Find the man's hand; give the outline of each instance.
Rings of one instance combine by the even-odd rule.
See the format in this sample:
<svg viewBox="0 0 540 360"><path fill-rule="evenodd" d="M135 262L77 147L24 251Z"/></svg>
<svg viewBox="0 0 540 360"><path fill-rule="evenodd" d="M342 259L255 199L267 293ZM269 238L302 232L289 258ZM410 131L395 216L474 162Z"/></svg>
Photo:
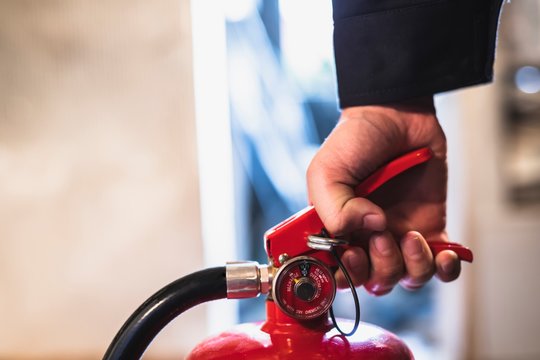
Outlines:
<svg viewBox="0 0 540 360"><path fill-rule="evenodd" d="M422 287L435 273L442 281L451 281L457 278L460 272L460 263L456 253L444 250L434 259L426 242L433 241L448 241L445 230L446 222L446 186L447 182L446 139L436 117L432 97L392 105L351 107L343 110L340 121L311 162L307 175L309 196L329 233L348 237L356 245L342 253L342 259L356 286L364 285L372 294L381 295L388 293L399 282L405 287L411 289ZM420 147L429 147L435 156L427 163L406 171L377 190L368 199L355 197L353 188L378 168L396 157ZM338 271L336 278L340 287L346 287L344 275Z"/></svg>

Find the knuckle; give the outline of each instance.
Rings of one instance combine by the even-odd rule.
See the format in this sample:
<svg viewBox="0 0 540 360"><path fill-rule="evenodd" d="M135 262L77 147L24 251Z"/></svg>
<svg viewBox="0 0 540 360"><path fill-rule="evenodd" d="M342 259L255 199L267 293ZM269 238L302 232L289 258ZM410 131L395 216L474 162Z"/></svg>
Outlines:
<svg viewBox="0 0 540 360"><path fill-rule="evenodd" d="M430 272L428 273L424 273L420 275L411 276L410 279L410 281L416 284L423 284L427 283L432 277L433 275L434 274Z"/></svg>
<svg viewBox="0 0 540 360"><path fill-rule="evenodd" d="M308 180L318 175L317 162L316 158L314 158L310 163L308 166L306 173L306 176Z"/></svg>
<svg viewBox="0 0 540 360"><path fill-rule="evenodd" d="M327 216L320 220L322 220L325 227L331 234L339 235L342 234L345 224L344 226L345 222L341 215L334 213L332 213Z"/></svg>
<svg viewBox="0 0 540 360"><path fill-rule="evenodd" d="M372 278L373 279L372 283L373 287L386 289L392 287L399 282L403 274L403 269L398 267L394 267L384 271L374 272Z"/></svg>
<svg viewBox="0 0 540 360"><path fill-rule="evenodd" d="M404 268L402 263L398 261L392 261L384 265L374 269L374 274L377 278L389 283L391 282L396 283L402 276L404 272Z"/></svg>
<svg viewBox="0 0 540 360"><path fill-rule="evenodd" d="M385 274L377 278L377 281L381 284L388 286L392 285L392 286L399 282L399 281L401 277L401 273L395 273L389 274Z"/></svg>
<svg viewBox="0 0 540 360"><path fill-rule="evenodd" d="M424 283L430 280L434 273L435 273L435 269L434 265L430 264L429 265L425 265L418 267L412 267L408 269L408 273L407 278L408 278L417 283Z"/></svg>
<svg viewBox="0 0 540 360"><path fill-rule="evenodd" d="M364 277L362 276L356 277L358 276L351 275L351 279L354 287L358 287L362 286L365 282L366 281ZM342 288L349 288L349 286L348 282L344 281Z"/></svg>

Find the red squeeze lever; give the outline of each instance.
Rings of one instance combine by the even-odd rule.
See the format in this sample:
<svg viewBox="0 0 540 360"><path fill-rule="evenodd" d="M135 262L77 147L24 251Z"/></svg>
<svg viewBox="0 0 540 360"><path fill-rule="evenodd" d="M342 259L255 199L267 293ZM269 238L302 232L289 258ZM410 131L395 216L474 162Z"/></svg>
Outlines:
<svg viewBox="0 0 540 360"><path fill-rule="evenodd" d="M320 234L324 226L313 206L309 206L265 232L265 249L274 266L279 267L283 259L295 257L301 255L310 255L330 264L335 264L334 260L328 252L313 250L307 246L308 235ZM390 162L373 173L355 188L355 194L360 197L366 197L386 182L404 171L431 159L432 153L429 148L422 148L410 152ZM462 261L473 262L473 255L470 249L456 243L433 241L428 244L434 256L445 250L453 250Z"/></svg>

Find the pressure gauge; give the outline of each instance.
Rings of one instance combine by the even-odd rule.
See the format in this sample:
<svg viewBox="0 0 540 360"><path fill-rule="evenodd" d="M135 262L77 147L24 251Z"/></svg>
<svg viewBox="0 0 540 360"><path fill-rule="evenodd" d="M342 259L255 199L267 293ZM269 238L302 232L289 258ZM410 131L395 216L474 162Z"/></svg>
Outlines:
<svg viewBox="0 0 540 360"><path fill-rule="evenodd" d="M284 263L277 272L274 279L274 284L272 288L272 295L274 300L280 309L293 318L304 320L316 318L326 313L332 305L336 291L336 287L333 275L329 268L323 263L313 258L306 256L300 256L292 259Z"/></svg>

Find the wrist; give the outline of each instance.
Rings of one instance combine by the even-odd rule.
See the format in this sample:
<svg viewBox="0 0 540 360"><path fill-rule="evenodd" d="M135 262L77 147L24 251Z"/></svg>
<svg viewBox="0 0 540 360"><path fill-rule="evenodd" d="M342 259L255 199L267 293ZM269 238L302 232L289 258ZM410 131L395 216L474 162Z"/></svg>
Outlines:
<svg viewBox="0 0 540 360"><path fill-rule="evenodd" d="M377 105L367 105L347 107L342 110L342 118L353 118L365 114L366 111L389 112L393 112L398 111L404 113L431 114L435 114L436 110L434 104L433 96L425 96L401 101Z"/></svg>
<svg viewBox="0 0 540 360"><path fill-rule="evenodd" d="M437 154L441 156L446 152L445 137L437 118L432 95L404 101L379 105L356 106L343 109L339 122L347 129L342 131L346 131L360 138L379 137L387 142L386 146L396 152L389 155L393 156L416 147L428 146Z"/></svg>

